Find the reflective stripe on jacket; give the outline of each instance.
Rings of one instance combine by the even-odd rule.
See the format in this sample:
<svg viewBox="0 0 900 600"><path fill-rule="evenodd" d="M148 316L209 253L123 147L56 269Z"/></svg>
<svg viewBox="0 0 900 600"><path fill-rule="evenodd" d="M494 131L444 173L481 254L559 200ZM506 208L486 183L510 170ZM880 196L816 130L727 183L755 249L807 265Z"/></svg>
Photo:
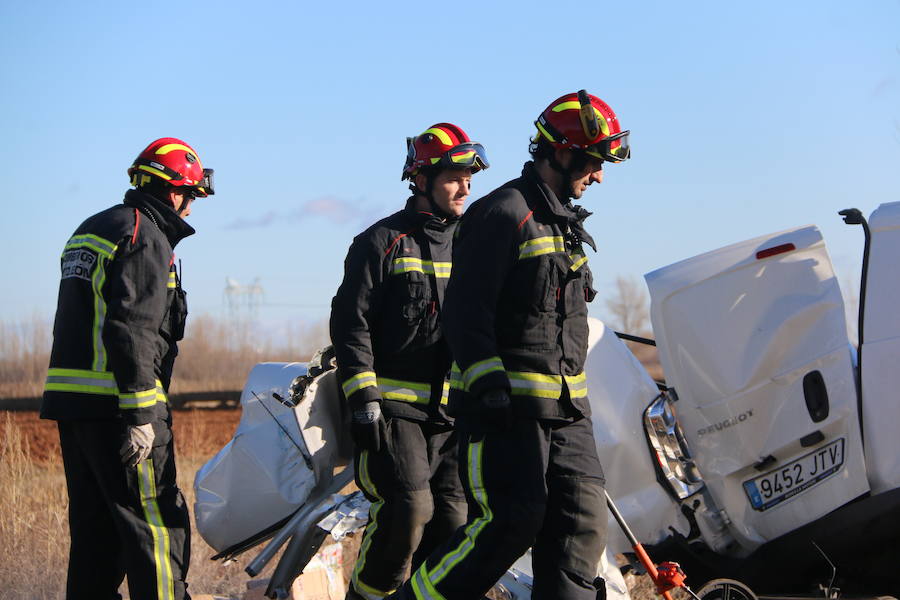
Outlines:
<svg viewBox="0 0 900 600"><path fill-rule="evenodd" d="M520 412L540 417L570 417L578 413L589 415L586 380L583 370L587 347L587 303L593 299L592 276L582 244L571 228L578 214L570 206L564 206L541 180L530 163L526 164L521 177L511 181L476 202L468 209L455 241L453 274L448 287L444 311L444 327L452 353L459 366L451 375L451 408L456 412L466 412L465 392L476 396L491 388L509 389Z"/></svg>
<svg viewBox="0 0 900 600"><path fill-rule="evenodd" d="M440 325L444 294L452 269L451 245L456 222L447 223L429 213L416 210L411 198L404 209L376 223L354 239L347 255L343 280L333 300L330 322L330 332L337 359L338 375L344 395L353 406L380 399L385 414L418 420L447 419L442 407L447 403L449 382L445 379L451 363Z"/></svg>
<svg viewBox="0 0 900 600"><path fill-rule="evenodd" d="M175 269L173 250L178 241L194 232L173 210L154 198L136 190L128 190L124 203L96 214L81 224L64 247L61 259L61 275L52 350L41 410L42 417L53 419L85 419L108 418L120 415L129 423L140 424L153 421L167 401L166 394L177 349L176 343L183 335L186 305Z"/></svg>

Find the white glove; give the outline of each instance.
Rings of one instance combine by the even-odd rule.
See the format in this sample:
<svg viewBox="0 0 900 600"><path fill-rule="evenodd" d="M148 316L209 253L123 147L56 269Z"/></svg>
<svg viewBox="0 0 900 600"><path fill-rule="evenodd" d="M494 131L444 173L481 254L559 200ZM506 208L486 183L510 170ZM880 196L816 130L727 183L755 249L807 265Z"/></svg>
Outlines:
<svg viewBox="0 0 900 600"><path fill-rule="evenodd" d="M140 425L127 425L125 439L120 451L122 462L129 467L134 467L149 457L153 446L154 434L152 423Z"/></svg>

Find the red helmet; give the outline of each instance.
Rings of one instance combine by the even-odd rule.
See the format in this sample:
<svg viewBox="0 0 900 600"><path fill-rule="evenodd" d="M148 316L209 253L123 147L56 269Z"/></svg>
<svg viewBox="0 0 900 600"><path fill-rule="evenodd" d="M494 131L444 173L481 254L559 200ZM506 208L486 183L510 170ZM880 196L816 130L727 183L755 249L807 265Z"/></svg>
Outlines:
<svg viewBox="0 0 900 600"><path fill-rule="evenodd" d="M212 169L204 169L195 150L179 138L159 138L147 146L138 156L128 170L132 185L138 187L150 182L153 176L172 186L189 188L195 196L202 197L214 194Z"/></svg>
<svg viewBox="0 0 900 600"><path fill-rule="evenodd" d="M462 129L450 123L437 123L415 138L407 138L407 146L408 152L401 179L413 178L421 167L433 166L466 168L471 168L473 173L490 167L482 145L471 141Z"/></svg>
<svg viewBox="0 0 900 600"><path fill-rule="evenodd" d="M545 141L555 148L566 148L583 151L590 155L611 162L622 162L630 157L630 147L628 142L629 130L623 131L613 110L601 99L589 94L584 90L560 97L546 108L535 123L538 130L535 142Z"/></svg>

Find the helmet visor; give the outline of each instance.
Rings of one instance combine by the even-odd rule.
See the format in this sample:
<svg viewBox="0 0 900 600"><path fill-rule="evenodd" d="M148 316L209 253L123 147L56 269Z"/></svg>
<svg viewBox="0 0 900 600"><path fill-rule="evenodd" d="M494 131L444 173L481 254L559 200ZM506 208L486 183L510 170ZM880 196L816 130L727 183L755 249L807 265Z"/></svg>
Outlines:
<svg viewBox="0 0 900 600"><path fill-rule="evenodd" d="M204 197L215 194L214 187L214 169L203 169L203 176L199 183L193 188L197 197Z"/></svg>
<svg viewBox="0 0 900 600"><path fill-rule="evenodd" d="M630 131L627 130L622 132L609 136L590 146L584 149L588 154L609 162L621 162L630 158L630 150L629 137Z"/></svg>
<svg viewBox="0 0 900 600"><path fill-rule="evenodd" d="M472 168L473 172L490 167L484 148L480 143L468 142L459 145L446 152L441 158L440 163L443 167L467 168Z"/></svg>

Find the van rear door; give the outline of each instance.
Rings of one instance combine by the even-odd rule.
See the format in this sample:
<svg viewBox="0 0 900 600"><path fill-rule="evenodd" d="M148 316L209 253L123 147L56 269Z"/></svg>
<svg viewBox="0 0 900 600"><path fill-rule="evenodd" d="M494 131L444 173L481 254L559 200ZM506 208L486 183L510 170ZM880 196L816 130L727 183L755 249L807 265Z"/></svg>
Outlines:
<svg viewBox="0 0 900 600"><path fill-rule="evenodd" d="M864 313L864 332L860 358L863 421L867 468L873 494L900 487L900 453L896 430L900 421L900 360L900 304L900 280L898 262L900 255L900 202L882 204L869 218L871 242Z"/></svg>
<svg viewBox="0 0 900 600"><path fill-rule="evenodd" d="M678 392L677 412L700 471L714 498L732 524L733 533L746 551L816 519L869 490L860 441L854 376L841 295L822 236L815 226L806 226L745 241L664 267L645 275L651 297L651 319L667 381Z"/></svg>

